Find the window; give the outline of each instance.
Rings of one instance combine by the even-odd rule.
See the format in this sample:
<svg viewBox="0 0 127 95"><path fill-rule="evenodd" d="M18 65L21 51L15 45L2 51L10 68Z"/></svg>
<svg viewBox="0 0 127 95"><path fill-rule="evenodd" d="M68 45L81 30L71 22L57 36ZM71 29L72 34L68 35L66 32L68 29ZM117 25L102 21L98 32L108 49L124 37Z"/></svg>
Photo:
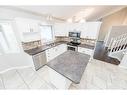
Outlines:
<svg viewBox="0 0 127 95"><path fill-rule="evenodd" d="M50 25L40 25L41 37L42 42L44 43L48 42L53 41L53 35L52 26Z"/></svg>
<svg viewBox="0 0 127 95"><path fill-rule="evenodd" d="M14 33L10 22L4 21L6 22L1 21L3 22L0 22L0 50L1 54L4 53L14 53L19 52L19 49L15 34Z"/></svg>

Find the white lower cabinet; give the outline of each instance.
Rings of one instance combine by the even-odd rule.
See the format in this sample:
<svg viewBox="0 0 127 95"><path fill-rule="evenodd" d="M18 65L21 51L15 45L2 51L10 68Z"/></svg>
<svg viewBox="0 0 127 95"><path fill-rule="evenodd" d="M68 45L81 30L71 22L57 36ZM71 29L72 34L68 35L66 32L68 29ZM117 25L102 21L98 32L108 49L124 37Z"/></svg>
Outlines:
<svg viewBox="0 0 127 95"><path fill-rule="evenodd" d="M94 50L86 48L80 47L78 47L78 52L90 55L90 56L94 56L93 55Z"/></svg>
<svg viewBox="0 0 127 95"><path fill-rule="evenodd" d="M54 58L54 49L52 48L47 50L46 49L46 54L47 62L48 62Z"/></svg>
<svg viewBox="0 0 127 95"><path fill-rule="evenodd" d="M67 51L67 45L66 44L62 44L57 46L56 47L58 51L57 50L58 54L59 55Z"/></svg>
<svg viewBox="0 0 127 95"><path fill-rule="evenodd" d="M57 46L56 46L47 50L46 51L47 62L48 62L58 56L66 51L67 51L67 45L66 44L62 44Z"/></svg>
<svg viewBox="0 0 127 95"><path fill-rule="evenodd" d="M62 75L58 73L54 70L50 68L48 70L48 79L50 83L54 85L57 89L68 89L70 86L72 82L71 80L70 82L70 80L66 78Z"/></svg>

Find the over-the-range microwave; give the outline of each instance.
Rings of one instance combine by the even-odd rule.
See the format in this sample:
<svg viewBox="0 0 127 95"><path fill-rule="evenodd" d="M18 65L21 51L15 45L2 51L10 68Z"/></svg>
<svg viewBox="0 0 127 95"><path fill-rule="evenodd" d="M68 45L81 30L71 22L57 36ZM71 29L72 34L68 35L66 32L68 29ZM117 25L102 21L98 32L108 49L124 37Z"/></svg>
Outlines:
<svg viewBox="0 0 127 95"><path fill-rule="evenodd" d="M80 38L81 33L79 32L69 32L69 35L67 36L71 37Z"/></svg>

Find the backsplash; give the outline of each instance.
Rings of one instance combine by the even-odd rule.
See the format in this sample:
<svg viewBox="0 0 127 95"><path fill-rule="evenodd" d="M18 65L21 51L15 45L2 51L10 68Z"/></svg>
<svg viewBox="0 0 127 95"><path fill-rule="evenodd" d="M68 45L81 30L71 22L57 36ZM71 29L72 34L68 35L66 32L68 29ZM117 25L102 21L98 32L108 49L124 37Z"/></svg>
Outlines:
<svg viewBox="0 0 127 95"><path fill-rule="evenodd" d="M41 46L42 46L41 40L36 40L38 41L26 42L22 42L22 45L24 50L27 50ZM95 45L95 41L97 40L93 39L86 39L82 38L80 39L82 44L88 44L94 46ZM57 36L56 38L55 36L55 41L53 42L65 41L70 42L70 38L69 37L61 36Z"/></svg>
<svg viewBox="0 0 127 95"><path fill-rule="evenodd" d="M42 45L41 42L41 40L37 40L37 41L26 42L22 42L23 49L26 50L27 50L38 47Z"/></svg>
<svg viewBox="0 0 127 95"><path fill-rule="evenodd" d="M96 39L92 39L82 38L80 40L82 44L84 44L95 45ZM71 38L64 36L56 36L55 39L56 37L56 41L68 41L69 43L70 39Z"/></svg>
<svg viewBox="0 0 127 95"><path fill-rule="evenodd" d="M58 41L68 41L69 42L70 41L69 37L63 36L55 36L55 40Z"/></svg>

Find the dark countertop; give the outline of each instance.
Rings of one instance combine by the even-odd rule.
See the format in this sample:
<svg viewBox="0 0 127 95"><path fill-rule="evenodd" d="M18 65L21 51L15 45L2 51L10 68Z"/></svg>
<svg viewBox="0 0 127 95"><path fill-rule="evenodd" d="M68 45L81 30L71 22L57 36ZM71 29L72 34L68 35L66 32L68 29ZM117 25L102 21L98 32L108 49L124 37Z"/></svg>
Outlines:
<svg viewBox="0 0 127 95"><path fill-rule="evenodd" d="M48 49L52 48L61 44L66 44L68 42L64 41L58 41L60 42L55 42L48 45L44 45L39 47L27 50L23 50L30 55L34 55L44 51ZM51 44L52 44L52 45L51 46Z"/></svg>
<svg viewBox="0 0 127 95"><path fill-rule="evenodd" d="M57 46L61 44L67 44L69 42L65 41L58 41L60 42L55 42L48 45L44 45L39 47L27 50L23 50L30 55L34 55L44 51L53 47ZM87 48L91 49L94 49L94 46L86 44L81 44L77 46ZM51 45L52 44L54 45Z"/></svg>
<svg viewBox="0 0 127 95"><path fill-rule="evenodd" d="M47 63L47 67L48 66L56 71L67 78L73 82L77 84L78 83L80 83L81 78L86 67L89 61L90 57L89 55L80 53L75 51L67 50L69 51L67 51L64 53L55 58L49 62Z"/></svg>
<svg viewBox="0 0 127 95"><path fill-rule="evenodd" d="M89 48L87 49L94 49L95 46L90 45L86 44L81 44L77 47Z"/></svg>

